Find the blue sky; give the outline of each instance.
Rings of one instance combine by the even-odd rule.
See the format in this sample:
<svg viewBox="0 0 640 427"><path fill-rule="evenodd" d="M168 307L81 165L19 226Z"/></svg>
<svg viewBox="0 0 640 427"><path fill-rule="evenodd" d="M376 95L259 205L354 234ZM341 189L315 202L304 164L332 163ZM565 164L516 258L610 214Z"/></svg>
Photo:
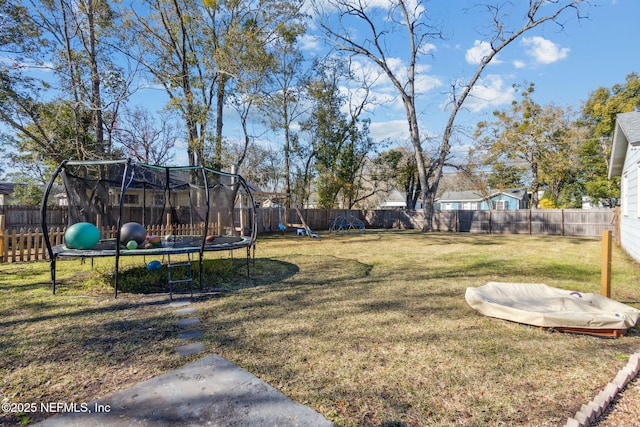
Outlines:
<svg viewBox="0 0 640 427"><path fill-rule="evenodd" d="M588 18L578 22L573 13L563 15L564 30L551 22L529 32L506 48L485 70L482 80L476 87L475 98L466 100L466 110L458 116L456 124L472 131L477 121L490 119L493 110L507 108L517 94L512 88L513 84L535 83L536 90L532 98L541 105L553 104L578 108L591 92L602 86L609 88L615 84L623 84L627 75L632 72L640 72L637 23L640 13L640 0L592 0L587 12ZM431 22L442 29L445 40L431 40L429 55L421 62L418 78L421 90L417 98L422 133L433 137L438 142L449 115L445 108L450 86L455 80L466 81L474 73L486 39L481 34L489 22L481 9L470 7L478 0L426 0L421 3L427 9ZM388 80L381 79L373 89L380 104L370 107L371 135L374 139L380 141L386 138L401 144L407 142L408 130L405 112ZM148 88L139 92L133 103L141 104L150 110L163 107L167 98L162 90ZM305 54L322 56L326 48L317 36L317 28L310 24L308 33L301 40ZM225 136L230 140L242 140L242 132L230 106L225 113ZM282 145L280 135L264 131L263 125L255 121L253 133L261 136L259 142L277 149ZM404 66L402 40L398 39L388 56L398 71ZM186 149L178 147L174 164L186 164ZM356 62L364 72L375 70L370 62L361 57ZM511 0L521 13L529 3L525 0ZM522 14L513 10L513 26L521 26ZM465 151L465 145L474 143L464 137L458 150ZM366 0L371 4L386 5L388 0ZM363 29L354 27L349 30L356 34Z"/></svg>
<svg viewBox="0 0 640 427"><path fill-rule="evenodd" d="M535 83L536 90L532 98L541 105L552 104L577 108L601 85L608 88L617 83L622 84L629 72L640 72L640 50L638 46L637 20L640 16L640 0L595 0L587 10L588 18L578 21L572 11L562 16L563 30L552 21L532 30L503 50L485 70L480 84L476 86L475 97L466 101L467 111L459 115L456 124L472 129L477 121L490 118L493 110L507 108L517 94L512 88L513 84ZM431 40L430 55L422 62L419 77L423 92L416 98L421 112L421 131L437 138L442 132L449 114L444 109L451 84L456 80L468 80L476 69L486 38L481 34L488 22L481 8L469 8L476 2L470 0L422 2L435 24L441 25L446 40ZM379 139L387 137L399 142L407 139L406 116L399 100L390 98L393 91L384 80L378 86L374 87L383 103L372 111L372 137ZM397 60L398 70L403 65L401 42L396 53L391 49L389 57ZM319 42L307 36L309 51L320 48ZM513 26L521 26L521 16L513 10ZM520 12L526 9L526 0L515 0ZM371 63L361 58L362 69L370 69ZM384 0L369 0L381 4ZM354 27L353 31L356 35L360 29Z"/></svg>

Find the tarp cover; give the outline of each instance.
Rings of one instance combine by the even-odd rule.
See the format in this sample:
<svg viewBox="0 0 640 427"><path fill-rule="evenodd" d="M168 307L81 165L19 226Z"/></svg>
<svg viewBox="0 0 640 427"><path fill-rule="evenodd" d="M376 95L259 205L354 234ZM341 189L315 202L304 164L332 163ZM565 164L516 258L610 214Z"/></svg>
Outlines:
<svg viewBox="0 0 640 427"><path fill-rule="evenodd" d="M477 288L469 287L466 291L465 298L468 304L483 315L541 327L552 328L618 329L625 330L634 327L640 317L640 310L597 294L572 291L555 288L542 284L491 282Z"/></svg>

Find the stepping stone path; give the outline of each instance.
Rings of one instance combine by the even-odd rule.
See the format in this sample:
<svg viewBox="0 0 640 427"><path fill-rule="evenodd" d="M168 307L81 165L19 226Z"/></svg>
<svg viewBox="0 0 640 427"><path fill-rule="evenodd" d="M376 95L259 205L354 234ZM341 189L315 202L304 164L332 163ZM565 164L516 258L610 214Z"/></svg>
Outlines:
<svg viewBox="0 0 640 427"><path fill-rule="evenodd" d="M187 307L192 303L188 300L178 300L170 303L169 306L172 308L179 308L174 312L183 318L178 320L178 327L185 330L178 334L178 338L182 340L195 340L203 336L201 329L193 329L193 327L201 324L199 317L185 317L194 315L196 313L196 309L192 307ZM200 342L197 341L177 347L176 350L180 356L184 356L205 351L204 345Z"/></svg>

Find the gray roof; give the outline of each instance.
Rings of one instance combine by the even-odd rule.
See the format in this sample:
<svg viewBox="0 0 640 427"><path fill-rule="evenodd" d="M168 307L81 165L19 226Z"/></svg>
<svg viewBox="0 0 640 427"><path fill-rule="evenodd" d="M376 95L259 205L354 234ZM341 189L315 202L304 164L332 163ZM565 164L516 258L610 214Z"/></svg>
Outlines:
<svg viewBox="0 0 640 427"><path fill-rule="evenodd" d="M398 190L392 190L388 195L385 201L388 202L405 202L406 200L405 194L401 192Z"/></svg>
<svg viewBox="0 0 640 427"><path fill-rule="evenodd" d="M493 193L492 192L491 198L492 197L503 194L514 198L519 200L524 198L524 197L527 193L526 189L522 188L517 188L519 189L506 189L501 191L497 191Z"/></svg>
<svg viewBox="0 0 640 427"><path fill-rule="evenodd" d="M640 145L640 112L629 112L627 113L621 113L617 115L609 167L609 178L616 176L620 176L623 170L628 145Z"/></svg>
<svg viewBox="0 0 640 427"><path fill-rule="evenodd" d="M470 191L444 192L439 200L442 202L456 202L458 201L467 202L481 201L486 197L479 191L472 190Z"/></svg>
<svg viewBox="0 0 640 427"><path fill-rule="evenodd" d="M15 183L0 183L0 194L8 195L13 193L16 185Z"/></svg>

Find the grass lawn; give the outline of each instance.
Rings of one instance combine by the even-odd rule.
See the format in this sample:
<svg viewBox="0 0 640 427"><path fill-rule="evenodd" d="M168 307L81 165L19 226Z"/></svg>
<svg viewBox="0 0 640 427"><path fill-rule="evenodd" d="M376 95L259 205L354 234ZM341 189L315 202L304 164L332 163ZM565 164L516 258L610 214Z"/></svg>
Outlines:
<svg viewBox="0 0 640 427"><path fill-rule="evenodd" d="M297 401L310 406L340 426L560 426L610 382L632 353L640 350L640 331L637 327L618 340L557 333L478 315L464 300L465 289L494 281L532 282L585 292L600 292L601 240L547 236L452 234L368 230L362 234L323 235L320 239L276 235L259 237L251 279L246 279L244 252L238 251L232 260L227 253L207 254L205 273L207 292L194 303L204 334L201 341L207 349L243 367ZM164 271L146 272L142 258L123 258L131 269L121 277L128 290L115 299L108 284L113 259L96 259L93 265L75 260L58 262L59 289L54 297L50 292L48 263L0 264L0 399L13 403L88 402L204 356L177 357L177 316L166 306L168 295L139 292L161 290ZM640 267L615 247L612 264L612 298L640 309ZM38 412L17 415L0 412L0 422L9 425L41 420L46 414Z"/></svg>

